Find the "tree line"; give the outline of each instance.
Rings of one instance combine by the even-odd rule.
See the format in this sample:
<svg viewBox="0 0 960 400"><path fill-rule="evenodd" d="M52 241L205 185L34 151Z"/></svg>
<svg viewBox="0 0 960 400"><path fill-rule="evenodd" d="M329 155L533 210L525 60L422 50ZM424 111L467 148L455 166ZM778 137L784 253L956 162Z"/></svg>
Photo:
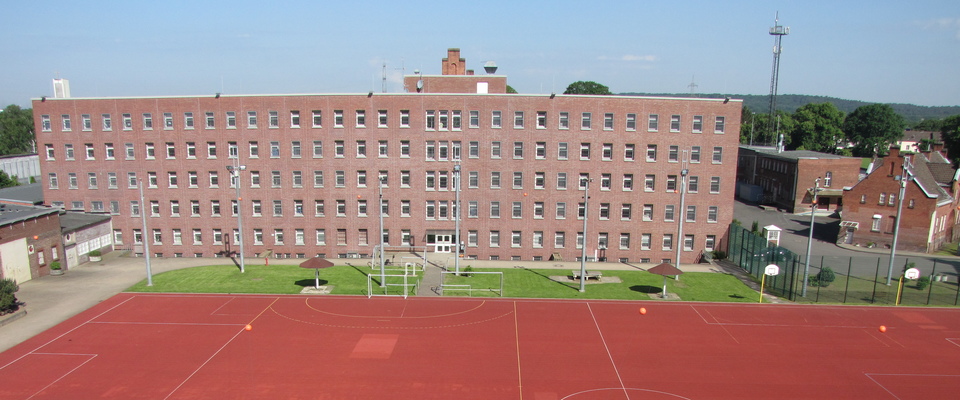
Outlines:
<svg viewBox="0 0 960 400"><path fill-rule="evenodd" d="M35 137L34 124L32 114L32 109L22 109L17 105L9 105L0 112L0 156L25 154L29 154L35 152ZM18 181L16 176L9 176L4 172L0 170L0 188L8 187L17 185Z"/></svg>

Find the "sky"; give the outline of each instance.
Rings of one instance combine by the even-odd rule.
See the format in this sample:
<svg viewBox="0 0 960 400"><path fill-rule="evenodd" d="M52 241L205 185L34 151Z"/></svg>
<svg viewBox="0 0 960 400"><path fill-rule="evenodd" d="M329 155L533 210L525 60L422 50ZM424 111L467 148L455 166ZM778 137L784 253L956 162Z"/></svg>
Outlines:
<svg viewBox="0 0 960 400"><path fill-rule="evenodd" d="M778 93L828 96L872 102L944 106L960 105L960 1L817 0L797 1L565 1L484 0L471 2L383 1L127 1L7 1L0 9L0 107L11 103L30 108L30 99L52 95L52 78L68 78L73 97L109 97L229 94L364 93L371 91L402 92L402 74L440 74L440 64L448 48L459 47L468 67L482 75L484 62L495 61L511 87L524 94L561 93L572 81L587 80L607 85L612 92L770 94L774 37L768 34L776 19L791 32L782 38Z"/></svg>

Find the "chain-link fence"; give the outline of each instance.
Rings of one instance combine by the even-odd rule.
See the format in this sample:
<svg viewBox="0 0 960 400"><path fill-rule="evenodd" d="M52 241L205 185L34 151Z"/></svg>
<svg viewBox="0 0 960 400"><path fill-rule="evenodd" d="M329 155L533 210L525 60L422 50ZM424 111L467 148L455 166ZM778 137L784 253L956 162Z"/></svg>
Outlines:
<svg viewBox="0 0 960 400"><path fill-rule="evenodd" d="M892 264L889 257L812 256L806 274L807 264L804 258L782 247L770 246L764 238L738 225L730 225L728 258L760 281L766 265L775 264L780 268L780 275L767 277L765 291L795 302L860 304L896 305L899 292L901 305L960 306L960 285L958 279L960 260L943 260L921 257L896 257ZM919 280L900 280L907 268L917 268L922 272ZM805 274L807 278L806 291L803 284Z"/></svg>

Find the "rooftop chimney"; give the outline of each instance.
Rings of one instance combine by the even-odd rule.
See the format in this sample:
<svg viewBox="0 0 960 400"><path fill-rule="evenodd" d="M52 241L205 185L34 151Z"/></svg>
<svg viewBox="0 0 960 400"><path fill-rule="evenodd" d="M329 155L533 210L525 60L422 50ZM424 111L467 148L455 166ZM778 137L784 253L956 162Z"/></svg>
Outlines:
<svg viewBox="0 0 960 400"><path fill-rule="evenodd" d="M448 56L442 60L442 75L466 75L465 59L460 57L460 48L448 48Z"/></svg>

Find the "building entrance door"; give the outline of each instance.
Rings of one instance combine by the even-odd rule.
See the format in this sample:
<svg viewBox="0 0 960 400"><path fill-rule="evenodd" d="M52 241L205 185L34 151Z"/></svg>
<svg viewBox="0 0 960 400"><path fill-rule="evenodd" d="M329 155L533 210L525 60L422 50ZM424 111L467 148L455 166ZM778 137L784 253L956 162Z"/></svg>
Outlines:
<svg viewBox="0 0 960 400"><path fill-rule="evenodd" d="M428 233L426 241L428 246L432 246L435 253L449 253L453 252L455 243L454 236L450 233Z"/></svg>

